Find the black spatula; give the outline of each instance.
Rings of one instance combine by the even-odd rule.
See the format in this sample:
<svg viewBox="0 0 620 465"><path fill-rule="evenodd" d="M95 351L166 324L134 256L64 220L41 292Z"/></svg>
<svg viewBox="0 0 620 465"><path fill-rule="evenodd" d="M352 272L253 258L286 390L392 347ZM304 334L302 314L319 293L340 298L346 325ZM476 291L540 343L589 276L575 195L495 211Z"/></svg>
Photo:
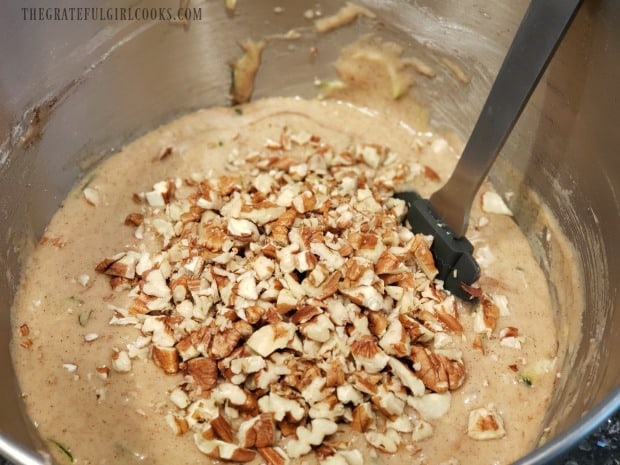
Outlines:
<svg viewBox="0 0 620 465"><path fill-rule="evenodd" d="M427 200L412 192L400 192L395 196L406 201L409 207L407 219L414 231L434 236L432 251L439 271L438 278L444 280L444 288L463 299L475 300L476 296L469 287L479 279L480 269L472 254L474 249L470 241L465 238L471 205L477 192L529 98L579 5L581 0L532 0L519 27L497 76L477 122L452 175L445 185Z"/></svg>

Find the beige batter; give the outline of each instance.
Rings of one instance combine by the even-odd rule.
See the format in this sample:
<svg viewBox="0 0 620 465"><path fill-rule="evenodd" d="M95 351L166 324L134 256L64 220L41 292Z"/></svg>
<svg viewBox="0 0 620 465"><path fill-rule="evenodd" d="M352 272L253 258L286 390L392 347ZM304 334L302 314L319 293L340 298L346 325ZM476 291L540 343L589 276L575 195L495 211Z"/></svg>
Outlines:
<svg viewBox="0 0 620 465"><path fill-rule="evenodd" d="M153 363L156 334L141 326L110 324L128 314L136 295L148 293L144 275L134 288L102 272L101 261L127 251L157 255L164 242L152 227L123 224L128 215L142 214L148 223L174 207L154 207L146 194L160 181L172 180L177 189L165 197L181 197L202 179L215 185L218 175L241 176L257 203L278 189L261 190L267 177L284 169L246 171L247 166L269 158L341 158L333 172L347 172L347 157L356 157L355 166L367 165L369 175L356 177L357 189L372 184L385 212L392 196L392 186L375 184L377 179L397 176L395 189L412 188L427 197L449 177L461 149L457 140L428 132L428 110L415 104L408 92L418 78L432 78L436 72L415 58L403 58L401 48L366 37L344 49L336 65L339 79L320 82L320 93L330 101L273 98L233 108L208 109L179 119L136 140L86 176L59 208L29 262L12 312L14 361L27 409L58 463L125 464L209 463L211 459L196 446L194 431L205 441L224 440L223 433L201 423L188 427L181 389L193 403L217 397L223 377L214 388L205 389L183 366L174 374L164 374L165 362ZM369 329L356 318L385 311L385 321L399 313L414 315L432 334L432 338L415 344L441 355L455 370L448 393L427 378L419 355L394 355L403 349L380 342L381 348L416 372L412 379L396 372L395 364L383 369L382 394L363 397L373 417L362 433L349 428L362 395L349 391L338 394L343 407L336 431L313 444L318 453L303 454L298 446L310 427L310 413L300 424L277 433L275 445L295 463L353 465L369 463L437 465L508 464L535 447L544 430L543 419L557 376L557 341L547 283L525 239L490 185L484 185L473 207L468 237L475 245L481 273L482 304L447 303L440 322L435 311L451 299L441 292L421 255L408 261L419 301L410 309L396 306L398 291L392 288L388 299L376 260L373 289L383 292L383 304L353 296L346 264L329 272L343 275L335 297L359 304L355 318L329 334L346 340L347 372L361 367L353 346L366 337L384 341L378 322ZM233 433L232 443L240 442L239 423L247 419L226 401L220 401L220 411ZM321 333L308 333L301 322L294 332L311 350L318 350ZM262 342L246 334L239 343L251 356L264 348ZM398 240L424 252L425 241L400 230ZM188 297L175 295L164 311L178 318L181 301L188 302ZM285 348L274 351L313 360L290 340ZM238 262L249 263L246 256L264 253L242 241L234 246L245 250ZM256 396L281 391L285 376L281 376ZM287 174L292 184L307 175L302 163ZM230 291L251 300L252 289L240 292L242 270L234 270L240 283ZM311 274L305 261L292 276L300 281ZM398 402L381 404L392 396L406 404L398 414L390 413ZM254 463L264 462L256 447L247 447ZM340 248L338 252L349 260L363 252ZM352 200L328 196L355 205L365 195L359 190ZM293 312L280 303L276 307L288 322ZM329 243L331 230L308 241ZM377 149L384 155L383 165L371 166ZM268 465L286 464L281 456L271 455ZM368 223L363 229L382 228L367 213ZM338 326L337 317L327 306L321 310ZM273 322L266 318L252 327L255 332ZM335 192L348 182L341 179L328 186ZM261 413L273 414L273 406L259 403ZM311 205L305 218L321 218ZM240 385L252 390L252 374ZM314 249L314 260L325 260L319 249ZM347 243L346 229L334 233ZM322 299L304 300L320 307ZM382 239L394 246L393 234ZM394 254L411 255L395 246ZM255 239L264 245L266 232ZM245 310L233 318L249 318ZM219 305L216 315L225 311L227 305ZM405 279L396 286L413 286ZM464 379L457 371L464 365Z"/></svg>
<svg viewBox="0 0 620 465"><path fill-rule="evenodd" d="M96 368L110 364L113 351L135 341L140 332L130 326L109 326L113 307L128 306L127 291L112 291L109 277L94 271L102 259L118 252L141 247L132 227L122 224L126 216L141 209L132 199L134 193L150 191L156 181L222 172L225 162L258 151L266 151L266 140L278 141L284 126L293 134L307 133L318 136L338 151L363 143L386 145L410 165L410 181L422 195L428 195L446 180L458 157L445 139L428 133L417 133L397 119L386 118L344 103L283 99L270 99L249 104L240 110L217 108L191 114L147 134L104 162L69 195L49 225L38 249L31 257L12 313L14 361L27 408L42 437L50 440L50 451L59 463L70 463L59 445L68 450L75 464L190 464L209 463L209 459L196 448L191 433L175 437L165 419L167 413L175 410L168 395L182 380L182 375L165 375L149 359L133 361L130 373L111 372L105 380ZM524 238L510 216L480 211L480 197L475 203L468 237L475 243L482 270L481 287L501 305L497 326L490 337L475 335L473 306L458 302L458 315L465 332L456 339L467 371L464 384L453 392L449 412L437 419L428 419L433 436L417 441L405 439L394 456L372 448L361 435L342 428L337 437L346 441L346 449L360 449L366 463L473 464L509 464L535 446L544 428L542 421L556 378L556 342L551 305L545 280ZM506 435L498 439L478 440L467 435L469 412L482 407L496 410L503 420ZM518 338L503 344L499 332L506 327L518 328ZM302 457L300 463L311 460L312 454ZM160 158L169 146L173 151ZM490 190L490 186L484 185L481 194Z"/></svg>

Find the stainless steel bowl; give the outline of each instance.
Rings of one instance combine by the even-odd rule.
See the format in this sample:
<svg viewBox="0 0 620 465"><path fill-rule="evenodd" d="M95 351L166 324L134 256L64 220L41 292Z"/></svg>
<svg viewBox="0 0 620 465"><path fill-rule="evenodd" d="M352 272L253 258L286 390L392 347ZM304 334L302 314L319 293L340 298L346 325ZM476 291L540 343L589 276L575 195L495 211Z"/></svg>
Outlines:
<svg viewBox="0 0 620 465"><path fill-rule="evenodd" d="M408 50L433 63L447 55L472 77L467 87L446 75L418 88L419 97L431 107L435 127L451 127L466 139L527 2L489 2L436 0L398 1L362 1L378 13L379 22L363 21L323 36L314 36L302 13L317 2L241 1L234 16L227 14L221 1L191 2L203 17L186 28L164 22L128 21L24 21L24 8L42 6L31 2L4 3L0 8L2 70L0 81L0 285L0 453L18 464L32 465L44 462L43 444L23 412L9 354L9 312L24 257L80 174L122 143L175 116L209 105L226 104L229 81L228 62L238 54L236 39L277 34L302 25L302 38L294 42L271 38L256 83L255 97L274 95L314 95L313 77L333 75L330 65L341 46L369 31L404 44ZM620 183L618 79L620 75L620 4L613 0L586 0L490 176L502 192L513 192L511 206L550 280L566 361L547 419L552 432L547 441L518 464L551 463L620 407L620 359L613 356L620 331L620 261ZM582 285L559 286L568 259L554 238L563 233L573 245ZM558 219L557 230L538 221L546 208ZM339 2L325 2L321 7L325 14L336 10ZM307 49L317 45L319 56L311 61ZM163 0L156 6L177 8L178 4ZM125 6L114 2L100 3L104 7ZM285 7L282 13L274 14L275 6Z"/></svg>

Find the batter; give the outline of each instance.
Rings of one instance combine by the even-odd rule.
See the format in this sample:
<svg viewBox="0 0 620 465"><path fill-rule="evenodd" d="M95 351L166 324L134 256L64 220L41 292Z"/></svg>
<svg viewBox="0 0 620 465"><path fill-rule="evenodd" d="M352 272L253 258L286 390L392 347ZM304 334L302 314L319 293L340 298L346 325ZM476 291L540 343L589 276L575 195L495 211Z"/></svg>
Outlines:
<svg viewBox="0 0 620 465"><path fill-rule="evenodd" d="M270 98L235 109L226 108L210 109L187 116L142 137L105 162L71 193L54 217L28 267L12 314L15 326L14 359L28 409L42 436L54 441L50 449L62 464L70 455L75 463L204 463L205 455L197 447L191 428L182 434L171 425L171 414L177 419L188 413L170 398L179 386L194 382L186 369L167 375L153 361L153 331L135 329L136 324L109 324L136 315L129 310L136 294L135 282L104 274L105 259L129 251L152 257L172 242L152 222L166 207L148 199L161 187L161 180L175 179L177 192L190 189L192 182L245 173L256 160L293 156L301 160L315 153L354 154L362 147L389 147L389 166L362 165L402 185L413 184L424 196L435 190L451 171L457 157L445 140L434 135L413 133L399 125L342 103ZM546 281L529 250L527 242L509 216L481 211L477 200L468 235L476 245L483 268L481 282L484 294L478 306L448 299L449 306L462 330L440 320L426 324L442 344L422 343L422 347L443 347L450 360L461 360L465 370L462 386L438 393L426 386L421 396L413 396L409 388L402 388L407 422L387 427L398 418L382 414L371 401L374 429L353 433L350 428L355 402L349 402L338 423L338 432L321 438L327 459L344 450L359 449L366 462L389 463L509 463L533 447L543 428L541 422L555 379L556 340ZM476 414L500 422L487 439L476 433ZM276 431L276 445L286 454L291 431ZM484 322L483 302L495 307L495 323ZM396 431L396 454L383 437L388 430ZM406 398L428 399L428 394L441 406L419 404ZM365 314L377 311L371 304L354 299ZM237 426L245 415L232 413L228 422ZM312 452L294 459L310 462L317 456ZM290 150L281 145L283 134L289 135ZM152 223L149 228L138 220L139 215ZM209 396L193 392L191 400ZM418 309L434 310L418 301ZM144 268L159 268L162 264L150 263ZM274 168L260 173L276 176ZM248 351L255 356L261 349L256 347ZM291 312L280 311L289 322ZM310 417L299 424L311 426ZM174 306L186 299L173 298ZM485 185L481 194L493 192ZM130 369L123 363L128 356ZM226 416L226 405L219 409Z"/></svg>
<svg viewBox="0 0 620 465"><path fill-rule="evenodd" d="M341 81L322 82L320 88L340 100L265 99L233 108L213 108L185 116L134 141L88 174L63 202L29 261L13 309L13 358L28 412L58 463L109 464L194 464L224 461L257 463L410 464L509 464L536 446L545 428L543 419L557 376L557 340L547 283L524 237L490 184L483 186L475 202L467 236L474 243L483 274L472 292L478 303L462 302L443 290L428 248L432 238L414 234L401 223L406 208L392 193L410 188L427 197L445 182L457 161L457 152L446 139L429 131L426 111L408 99L407 92L414 80L408 65L427 77L433 75L422 62L402 59L400 48L366 42L345 49L337 67Z"/></svg>

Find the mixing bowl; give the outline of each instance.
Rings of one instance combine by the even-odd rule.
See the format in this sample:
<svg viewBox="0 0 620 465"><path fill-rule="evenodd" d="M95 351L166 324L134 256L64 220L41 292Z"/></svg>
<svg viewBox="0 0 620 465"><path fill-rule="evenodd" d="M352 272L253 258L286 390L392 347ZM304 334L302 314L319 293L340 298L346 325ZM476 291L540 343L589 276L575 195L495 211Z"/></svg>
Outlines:
<svg viewBox="0 0 620 465"><path fill-rule="evenodd" d="M327 14L337 10L339 2L239 1L235 13L226 12L222 1L192 2L190 6L198 17L185 25L157 19L56 20L54 9L69 5L59 0L52 9L29 2L4 2L0 8L2 70L0 77L0 271L0 454L21 465L44 463L44 445L24 413L9 354L9 310L18 285L21 265L60 202L83 172L125 142L174 117L207 106L228 104L229 61L240 54L235 41L247 37L270 38L256 82L254 98L272 95L315 95L314 78L334 76L331 66L341 47L368 32L399 42L408 52L436 65L447 57L470 77L466 85L448 72L432 80L421 80L415 91L420 101L429 107L434 128L449 128L466 139L526 5L526 1L492 2L433 0L368 0L361 2L378 13L375 21L364 19L327 34L317 35L303 13L309 9ZM586 0L490 175L499 191L505 195L546 274L553 297L564 363L547 417L548 435L541 437L541 445L518 464L551 463L620 407L620 358L613 357L620 330L620 261L620 181L618 80L620 76L620 4L613 0ZM99 2L100 15L127 5ZM298 26L302 37L286 40L282 34ZM157 6L177 9L179 4L161 1ZM549 211L558 222L541 221ZM561 236L566 237L572 247L562 247ZM152 8L151 4L137 2L132 6ZM316 46L316 57L307 51Z"/></svg>

